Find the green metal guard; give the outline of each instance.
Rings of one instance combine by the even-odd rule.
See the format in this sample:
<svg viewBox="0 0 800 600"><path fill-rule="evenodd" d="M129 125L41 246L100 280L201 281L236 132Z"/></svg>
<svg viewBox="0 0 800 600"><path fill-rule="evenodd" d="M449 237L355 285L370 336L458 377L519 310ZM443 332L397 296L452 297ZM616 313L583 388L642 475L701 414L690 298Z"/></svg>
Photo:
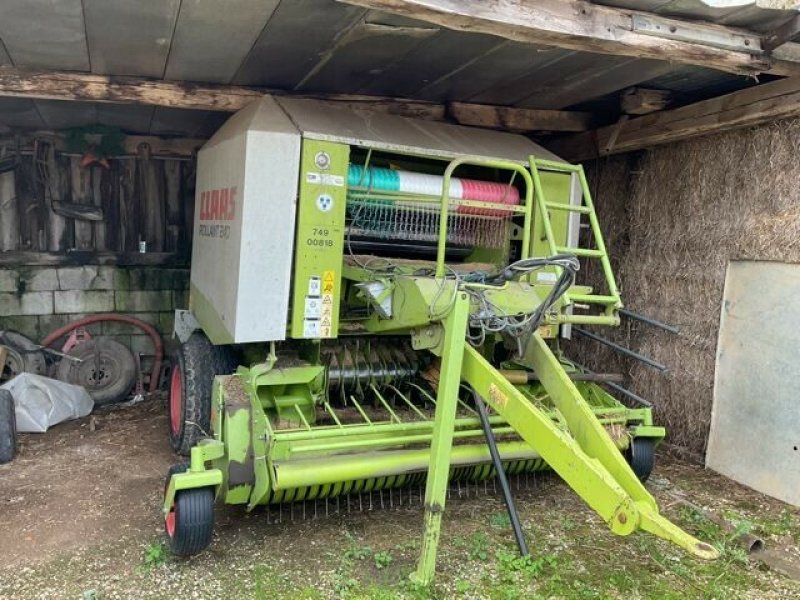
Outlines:
<svg viewBox="0 0 800 600"><path fill-rule="evenodd" d="M444 277L447 235L447 227L450 199L449 195L451 178L456 168L463 165L479 166L509 171L519 174L523 179L525 183L524 221L523 228L522 253L521 258L528 258L529 254L531 224L533 208L533 181L529 172L525 167L512 161L492 160L476 157L466 156L455 159L449 163L444 173L440 206L439 227L439 236L437 249L436 278Z"/></svg>
<svg viewBox="0 0 800 600"><path fill-rule="evenodd" d="M619 291L607 252L584 170L582 166L536 158L531 156L530 163L537 213L542 222L550 254L570 254L583 258L600 260L609 295L589 294L565 294L565 302L598 305L603 308L603 316L588 315L561 314L561 322L579 324L619 325L619 318L616 311L623 307ZM551 223L549 212L554 210L587 215L596 248L586 248L562 246L557 245ZM578 177L580 183L583 203L581 205L561 204L547 201L541 180L540 171L560 172Z"/></svg>

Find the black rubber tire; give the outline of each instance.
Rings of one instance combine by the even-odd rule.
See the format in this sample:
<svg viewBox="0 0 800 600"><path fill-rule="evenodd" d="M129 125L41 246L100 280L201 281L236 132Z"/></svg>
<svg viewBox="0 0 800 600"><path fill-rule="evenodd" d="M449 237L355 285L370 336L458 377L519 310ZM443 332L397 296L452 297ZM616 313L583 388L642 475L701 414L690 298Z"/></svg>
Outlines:
<svg viewBox="0 0 800 600"><path fill-rule="evenodd" d="M189 455L191 448L201 439L210 435L210 421L212 386L215 376L233 373L239 364L232 346L214 346L203 332L194 332L186 343L178 346L173 353L172 360L173 376L181 378L179 407L175 405L176 399L170 384L169 412L170 414L169 427L170 444L175 452L184 456Z"/></svg>
<svg viewBox="0 0 800 600"><path fill-rule="evenodd" d="M174 509L174 521L170 532L169 515L165 518L165 531L171 552L178 556L191 556L197 554L206 548L210 543L213 535L214 517L214 487L205 487L178 491L175 496ZM165 487L165 491L172 474L186 472L187 466L184 462L170 466Z"/></svg>
<svg viewBox="0 0 800 600"><path fill-rule="evenodd" d="M649 438L634 438L629 448L626 452L626 457L632 469L640 481L644 482L648 480L655 466L655 443L653 439Z"/></svg>
<svg viewBox="0 0 800 600"><path fill-rule="evenodd" d="M0 344L8 348L8 354L4 365L0 365L0 382L9 380L21 372L26 372L41 375L47 375L47 365L44 353L39 348L37 344L25 336L15 331L5 330L0 332Z"/></svg>
<svg viewBox="0 0 800 600"><path fill-rule="evenodd" d="M16 425L14 401L11 393L7 390L0 389L0 464L4 464L10 462L16 456Z"/></svg>
<svg viewBox="0 0 800 600"><path fill-rule="evenodd" d="M130 350L117 341L106 338L97 338L78 344L66 354L84 361L79 363L62 358L56 370L56 379L85 387L97 406L125 400L135 384L137 368L135 360Z"/></svg>

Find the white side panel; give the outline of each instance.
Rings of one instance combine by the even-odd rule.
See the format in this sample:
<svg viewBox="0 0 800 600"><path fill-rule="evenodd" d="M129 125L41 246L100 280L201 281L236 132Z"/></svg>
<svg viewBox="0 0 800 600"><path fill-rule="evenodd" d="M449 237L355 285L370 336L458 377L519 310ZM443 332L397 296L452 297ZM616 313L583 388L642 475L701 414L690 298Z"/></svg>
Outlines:
<svg viewBox="0 0 800 600"><path fill-rule="evenodd" d="M738 482L795 506L800 506L800 412L798 408L796 377L800 369L800 355L797 351L797 333L800 326L800 265L755 261L731 261L728 267L722 304L714 384L714 398L705 466Z"/></svg>
<svg viewBox="0 0 800 600"><path fill-rule="evenodd" d="M284 340L286 336L291 285L291 272L294 250L295 218L298 188L301 139L297 134L250 131L247 137L247 159L245 179L244 214L241 236L241 251L243 259L240 265L235 337L236 343Z"/></svg>
<svg viewBox="0 0 800 600"><path fill-rule="evenodd" d="M246 137L242 135L228 138L199 152L198 161L191 271L192 294L191 303L202 327L216 344L234 338L236 317L237 291L239 280L240 255L239 246L243 213L241 203L244 187L246 148ZM210 214L204 203L213 190L236 188L233 219L219 219ZM208 305L216 315L213 319L200 308Z"/></svg>
<svg viewBox="0 0 800 600"><path fill-rule="evenodd" d="M301 136L289 118L271 97L265 97L249 105L230 118L199 152L191 278L191 309L203 330L215 344L254 342L284 340L286 333L288 305L290 293L296 197L299 173Z"/></svg>

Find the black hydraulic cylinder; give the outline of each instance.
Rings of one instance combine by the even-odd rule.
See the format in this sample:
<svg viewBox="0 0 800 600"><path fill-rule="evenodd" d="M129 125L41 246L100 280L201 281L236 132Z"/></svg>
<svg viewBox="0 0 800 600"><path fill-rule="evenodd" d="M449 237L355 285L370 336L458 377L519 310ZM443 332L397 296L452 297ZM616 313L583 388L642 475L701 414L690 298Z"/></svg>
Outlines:
<svg viewBox="0 0 800 600"><path fill-rule="evenodd" d="M524 536L512 495L496 444L493 432L490 425L486 407L480 396L473 390L474 401L477 409L495 470L502 492L514 534L519 550L521 556L529 556L529 551Z"/></svg>

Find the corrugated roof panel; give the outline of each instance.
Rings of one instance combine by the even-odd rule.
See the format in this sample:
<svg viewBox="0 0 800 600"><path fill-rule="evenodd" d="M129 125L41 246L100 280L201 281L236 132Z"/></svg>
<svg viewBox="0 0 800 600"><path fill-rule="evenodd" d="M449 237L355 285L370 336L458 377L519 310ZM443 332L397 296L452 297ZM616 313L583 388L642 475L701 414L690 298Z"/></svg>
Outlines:
<svg viewBox="0 0 800 600"><path fill-rule="evenodd" d="M398 61L390 65L361 89L359 93L401 97L409 97L433 82L476 59L505 42L499 38L487 35L443 29L427 39L423 40L410 52Z"/></svg>
<svg viewBox="0 0 800 600"><path fill-rule="evenodd" d="M366 13L364 9L326 0L293 0L289 2L281 2L236 75L233 82L248 85L256 85L291 90L323 59L326 52L333 47L337 38L363 18Z"/></svg>
<svg viewBox="0 0 800 600"><path fill-rule="evenodd" d="M165 74L166 79L211 82L230 82L234 76L279 3L279 0L227 0L224 6L224 19L219 3L193 0L181 3Z"/></svg>
<svg viewBox="0 0 800 600"><path fill-rule="evenodd" d="M50 0L3 0L0 18L0 37L10 57L16 66L21 67L72 70L89 70L89 62L81 0L64 0L57 2Z"/></svg>
<svg viewBox="0 0 800 600"><path fill-rule="evenodd" d="M352 92L357 92L368 85L386 69L402 59L406 54L437 33L438 29L434 27L401 27L359 22L336 41L334 47L295 88L299 91L328 92L339 92L346 88Z"/></svg>
<svg viewBox="0 0 800 600"><path fill-rule="evenodd" d="M177 16L180 0L160 0L156 2L133 2L129 0L83 0L86 30L88 37L92 71L96 73L163 78Z"/></svg>

